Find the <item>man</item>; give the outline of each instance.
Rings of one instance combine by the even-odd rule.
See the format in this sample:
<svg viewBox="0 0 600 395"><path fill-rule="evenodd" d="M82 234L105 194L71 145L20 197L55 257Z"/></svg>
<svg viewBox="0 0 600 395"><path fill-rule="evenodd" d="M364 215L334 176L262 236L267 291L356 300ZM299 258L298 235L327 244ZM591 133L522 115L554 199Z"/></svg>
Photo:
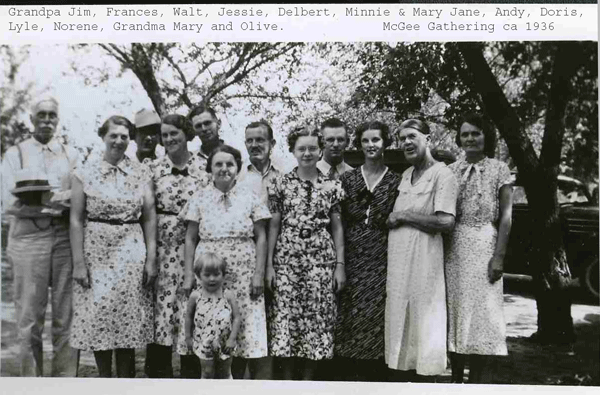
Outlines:
<svg viewBox="0 0 600 395"><path fill-rule="evenodd" d="M246 126L245 133L245 144L249 155L250 163L242 172L240 176L240 182L246 182L259 192L265 201L267 201L267 186L270 180L282 174L280 170L274 167L270 157L273 148L276 142L273 136L273 131L268 122L261 120L256 122L253 122Z"/></svg>
<svg viewBox="0 0 600 395"><path fill-rule="evenodd" d="M152 160L156 159L156 147L158 142L158 138L161 130L161 119L157 113L154 110L142 109L135 114L135 124L136 128L135 139L137 150L135 155L138 161L142 163L144 159L148 158Z"/></svg>
<svg viewBox="0 0 600 395"><path fill-rule="evenodd" d="M192 109L187 118L190 120L196 135L200 138L201 142L200 148L197 155L206 162L212 151L219 145L223 144L223 140L219 138L219 133L221 122L217 117L214 109L206 105L200 105Z"/></svg>
<svg viewBox="0 0 600 395"><path fill-rule="evenodd" d="M337 118L330 118L323 122L320 128L323 135L324 142L323 157L317 164L319 170L331 179L336 180L345 172L354 169L344 162L344 152L349 140L346 129L345 124Z"/></svg>
<svg viewBox="0 0 600 395"><path fill-rule="evenodd" d="M69 236L68 201L70 197L70 173L78 159L77 150L59 143L54 137L59 119L59 104L53 97L35 101L32 110L33 137L7 150L2 164L4 213L9 215L10 222L8 236L7 258L14 271L14 297L15 301L18 339L20 351L18 357L21 376L43 376L42 336L46 309L48 301L48 287L51 287L53 356L52 363L52 376L73 377L77 375L79 352L69 346L70 327L72 315L72 295L73 291L71 250ZM17 192L24 190L35 191L32 186L46 181L53 188L44 192L40 188L37 202L27 199ZM38 180L30 180L28 189L23 187L23 173L40 175ZM13 196L11 191L20 197Z"/></svg>

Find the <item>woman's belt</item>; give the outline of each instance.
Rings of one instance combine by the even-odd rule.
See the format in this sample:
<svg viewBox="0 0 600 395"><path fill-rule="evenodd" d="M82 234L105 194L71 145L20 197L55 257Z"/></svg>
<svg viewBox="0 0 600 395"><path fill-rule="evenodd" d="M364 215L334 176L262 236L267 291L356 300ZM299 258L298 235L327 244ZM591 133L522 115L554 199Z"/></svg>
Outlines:
<svg viewBox="0 0 600 395"><path fill-rule="evenodd" d="M156 209L156 213L159 214L173 216L177 216L180 214L175 212L160 209Z"/></svg>
<svg viewBox="0 0 600 395"><path fill-rule="evenodd" d="M109 224L114 225L136 224L138 224L141 222L138 220L128 220L128 221L113 219L92 218L87 217L87 221L90 222L96 222Z"/></svg>

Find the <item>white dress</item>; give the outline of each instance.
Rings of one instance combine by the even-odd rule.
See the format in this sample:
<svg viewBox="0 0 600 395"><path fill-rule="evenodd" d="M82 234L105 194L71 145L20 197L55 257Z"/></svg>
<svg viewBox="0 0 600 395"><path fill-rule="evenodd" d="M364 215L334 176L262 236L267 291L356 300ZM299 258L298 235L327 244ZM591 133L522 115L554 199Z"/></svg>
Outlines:
<svg viewBox="0 0 600 395"><path fill-rule="evenodd" d="M446 294L445 289L442 235L426 233L412 226L403 225L390 231L388 241L388 270L387 274L385 322L385 355L387 366L397 370L414 370L421 375L439 375L446 369ZM407 169L403 174L399 188L399 195L394 206L394 211L407 210L427 215L442 212L454 215L458 188L455 176L446 165L440 162L427 169L413 186L411 181L414 167Z"/></svg>

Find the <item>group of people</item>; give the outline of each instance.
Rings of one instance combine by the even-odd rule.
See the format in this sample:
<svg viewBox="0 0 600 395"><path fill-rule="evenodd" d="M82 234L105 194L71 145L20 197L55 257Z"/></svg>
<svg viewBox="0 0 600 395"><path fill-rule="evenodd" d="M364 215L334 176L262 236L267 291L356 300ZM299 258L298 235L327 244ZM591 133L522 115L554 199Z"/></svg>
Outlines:
<svg viewBox="0 0 600 395"><path fill-rule="evenodd" d="M465 116L455 141L465 152L464 158L448 166L431 156L429 126L418 118L401 123L397 140L411 168L398 175L385 165L384 154L394 139L387 124L377 121L364 122L355 130L354 145L365 154L364 164L354 169L343 161L349 140L347 126L337 118L328 119L315 129L301 125L287 134L288 147L298 164L291 172L284 173L270 161L275 133L266 121L251 122L245 129L245 143L251 163L243 164L241 152L219 138L220 121L212 108L201 104L185 116L172 113L161 118L152 110L141 110L133 123L123 116L110 116L97 132L106 147L102 156L80 163L76 151L54 139L59 113L57 101L51 98L36 102L32 111L33 137L7 150L3 162L3 204L11 220L7 256L13 267L21 375L43 375L41 338L49 286L52 290L53 376L76 376L79 350L93 350L100 377L112 377L114 353L117 377L135 377L135 348L146 348L145 373L151 378L173 377L172 353L179 354L181 378L224 378L398 381L430 380L444 371L449 355L453 382L462 382L466 360L469 356L469 382L483 382L488 355L507 355L502 304L502 266L511 225L512 190L509 167L493 158L496 134L480 115ZM202 143L199 151L190 151L187 144L197 135ZM137 155L125 155L130 140L136 140ZM155 157L156 143L164 147L164 156Z"/></svg>

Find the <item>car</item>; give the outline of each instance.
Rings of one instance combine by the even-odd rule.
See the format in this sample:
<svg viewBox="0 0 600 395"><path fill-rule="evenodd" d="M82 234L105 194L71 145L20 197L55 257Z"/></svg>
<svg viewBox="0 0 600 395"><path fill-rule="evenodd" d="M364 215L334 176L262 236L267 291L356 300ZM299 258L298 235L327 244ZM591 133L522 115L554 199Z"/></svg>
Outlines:
<svg viewBox="0 0 600 395"><path fill-rule="evenodd" d="M563 175L557 176L558 186L557 195L560 211L559 216L564 239L568 265L573 279L578 279L578 283L585 293L597 299L599 295L599 265L598 260L599 242L599 209L598 204L593 198L584 183L574 178ZM529 215L528 201L523 187L520 183L517 174L513 173L515 182L513 188L513 223L505 260L505 272L509 273L531 275L531 261L536 258L531 254L531 234L537 231L534 224Z"/></svg>
<svg viewBox="0 0 600 395"><path fill-rule="evenodd" d="M594 189L594 194L590 194L585 184L574 178L559 174L557 178L558 184L558 200L560 207L560 218L566 249L567 258L572 278L577 279L580 286L586 294L597 299L599 286L598 239L599 219L598 201L593 195L597 195L597 188ZM513 176L514 185L513 190L513 223L505 260L505 272L509 275L525 275L528 279L532 272L530 263L533 258L531 254L531 234L537 230L529 217L529 210L524 188L519 182L516 171ZM392 170L400 174L411 165L404 158L402 150L394 149L385 151L384 157L385 163ZM345 154L345 161L353 167L361 165L364 161L363 151L349 150ZM450 164L456 160L456 156L450 151L433 149L432 154L435 159Z"/></svg>

